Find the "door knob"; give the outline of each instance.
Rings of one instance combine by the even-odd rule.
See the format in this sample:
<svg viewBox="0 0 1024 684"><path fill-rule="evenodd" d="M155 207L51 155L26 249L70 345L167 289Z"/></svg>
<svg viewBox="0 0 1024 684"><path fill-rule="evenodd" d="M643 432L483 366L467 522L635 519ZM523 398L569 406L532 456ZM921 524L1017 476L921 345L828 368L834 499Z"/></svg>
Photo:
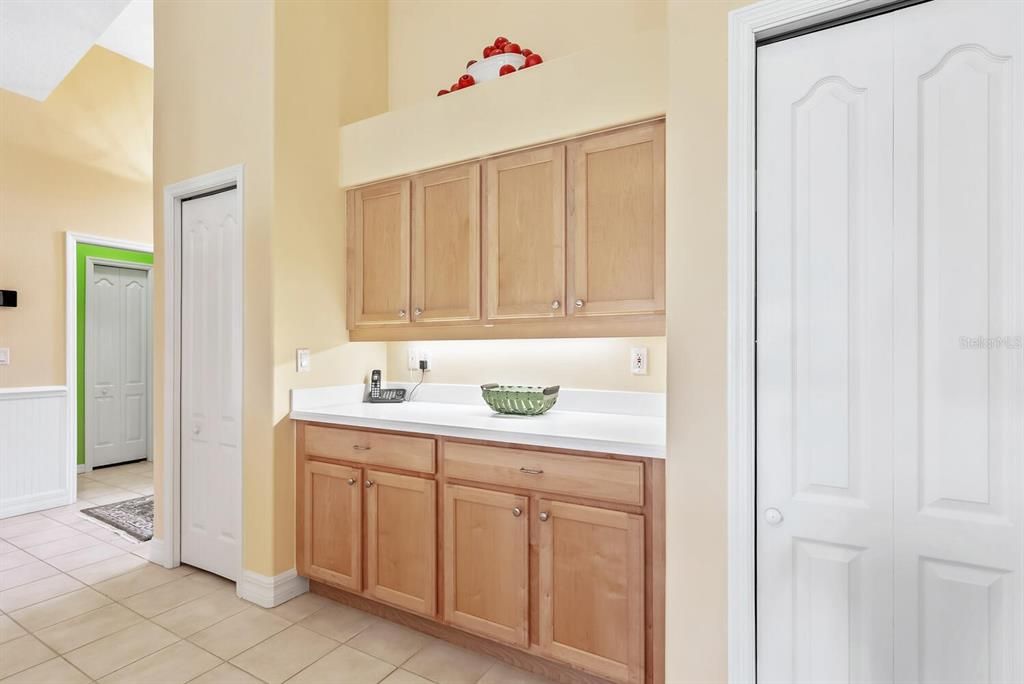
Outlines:
<svg viewBox="0 0 1024 684"><path fill-rule="evenodd" d="M547 512L541 512L539 515L539 520L543 522L546 522L549 518L549 513Z"/></svg>
<svg viewBox="0 0 1024 684"><path fill-rule="evenodd" d="M782 522L784 518L780 510L776 508L769 508L765 510L764 515L765 520L769 525L776 526Z"/></svg>
<svg viewBox="0 0 1024 684"><path fill-rule="evenodd" d="M193 434L196 435L200 434L202 428L198 425L194 425L192 429Z"/></svg>
<svg viewBox="0 0 1024 684"><path fill-rule="evenodd" d="M520 517L522 513L522 511L520 507L513 507L512 512L514 517Z"/></svg>

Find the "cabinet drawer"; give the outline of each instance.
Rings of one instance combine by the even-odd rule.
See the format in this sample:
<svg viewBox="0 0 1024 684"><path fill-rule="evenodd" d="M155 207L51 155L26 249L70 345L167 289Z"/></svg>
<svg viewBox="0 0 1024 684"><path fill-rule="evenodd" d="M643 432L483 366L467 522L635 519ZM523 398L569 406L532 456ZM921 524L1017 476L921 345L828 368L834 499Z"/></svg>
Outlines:
<svg viewBox="0 0 1024 684"><path fill-rule="evenodd" d="M446 477L605 501L639 506L643 504L643 463L545 453L518 449L483 446L447 442L444 451L445 473Z"/></svg>
<svg viewBox="0 0 1024 684"><path fill-rule="evenodd" d="M380 433L344 428L332 428L313 425L305 425L305 454L312 456L427 473L435 473L434 440L429 438Z"/></svg>

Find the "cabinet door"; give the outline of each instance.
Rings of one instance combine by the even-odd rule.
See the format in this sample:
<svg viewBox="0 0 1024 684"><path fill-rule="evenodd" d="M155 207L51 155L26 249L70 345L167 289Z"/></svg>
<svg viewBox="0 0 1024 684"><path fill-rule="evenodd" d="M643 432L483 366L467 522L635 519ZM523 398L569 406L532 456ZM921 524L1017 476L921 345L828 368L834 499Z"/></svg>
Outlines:
<svg viewBox="0 0 1024 684"><path fill-rule="evenodd" d="M661 122L583 139L569 144L569 275L573 316L583 316L660 312L664 310L665 276L665 227L664 126Z"/></svg>
<svg viewBox="0 0 1024 684"><path fill-rule="evenodd" d="M539 624L540 647L546 654L616 681L638 683L644 680L644 549L643 516L559 502L541 500L540 507L539 587L540 591Z"/></svg>
<svg viewBox="0 0 1024 684"><path fill-rule="evenodd" d="M565 272L565 149L562 144L501 157L487 162L486 185L487 294L489 319L547 318L564 316Z"/></svg>
<svg viewBox="0 0 1024 684"><path fill-rule="evenodd" d="M525 648L529 646L529 613L528 592L529 570L529 530L528 499L522 496L462 486L447 485L445 492L444 522L445 526L444 547L445 589L444 618L450 624Z"/></svg>
<svg viewBox="0 0 1024 684"><path fill-rule="evenodd" d="M304 511L302 515L303 575L354 591L361 590L361 543L362 535L361 476L359 469L341 465L309 461L304 465Z"/></svg>
<svg viewBox="0 0 1024 684"><path fill-rule="evenodd" d="M370 470L366 474L365 486L367 493L366 517L367 571L366 593L372 597L415 612L430 616L435 615L436 597L436 491L434 480Z"/></svg>
<svg viewBox="0 0 1024 684"><path fill-rule="evenodd" d="M418 175L412 181L413 220L412 227L412 288L413 320L421 322L446 321L474 321L480 319L480 164L471 164Z"/></svg>
<svg viewBox="0 0 1024 684"><path fill-rule="evenodd" d="M354 325L400 324L409 322L410 216L410 180L401 180L355 190L349 193L349 255L352 299L350 303Z"/></svg>

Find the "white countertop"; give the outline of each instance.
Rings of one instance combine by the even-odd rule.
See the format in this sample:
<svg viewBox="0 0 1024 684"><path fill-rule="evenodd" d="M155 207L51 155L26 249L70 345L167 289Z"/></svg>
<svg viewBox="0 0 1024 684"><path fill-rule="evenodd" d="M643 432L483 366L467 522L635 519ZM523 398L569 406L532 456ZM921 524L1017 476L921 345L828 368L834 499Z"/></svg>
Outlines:
<svg viewBox="0 0 1024 684"><path fill-rule="evenodd" d="M658 416L554 409L541 416L512 416L496 414L480 400L478 404L451 403L420 400L398 404L373 404L349 401L312 406L300 405L293 400L292 419L342 425L557 448L645 457L665 458L665 418Z"/></svg>

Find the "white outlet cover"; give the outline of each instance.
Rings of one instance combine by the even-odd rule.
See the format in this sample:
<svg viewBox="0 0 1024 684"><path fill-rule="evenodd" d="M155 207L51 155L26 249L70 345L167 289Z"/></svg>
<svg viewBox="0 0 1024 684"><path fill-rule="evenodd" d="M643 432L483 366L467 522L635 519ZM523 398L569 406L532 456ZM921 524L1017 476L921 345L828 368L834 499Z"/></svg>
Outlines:
<svg viewBox="0 0 1024 684"><path fill-rule="evenodd" d="M636 347L630 349L630 369L632 374L637 375L648 375L648 349L645 347Z"/></svg>
<svg viewBox="0 0 1024 684"><path fill-rule="evenodd" d="M0 365L10 365L10 348L0 348Z"/></svg>
<svg viewBox="0 0 1024 684"><path fill-rule="evenodd" d="M417 350L410 348L407 352L407 370L418 370L419 368L418 359L419 361L419 356Z"/></svg>
<svg viewBox="0 0 1024 684"><path fill-rule="evenodd" d="M311 371L310 350L307 348L298 348L296 351L296 371L302 373Z"/></svg>

